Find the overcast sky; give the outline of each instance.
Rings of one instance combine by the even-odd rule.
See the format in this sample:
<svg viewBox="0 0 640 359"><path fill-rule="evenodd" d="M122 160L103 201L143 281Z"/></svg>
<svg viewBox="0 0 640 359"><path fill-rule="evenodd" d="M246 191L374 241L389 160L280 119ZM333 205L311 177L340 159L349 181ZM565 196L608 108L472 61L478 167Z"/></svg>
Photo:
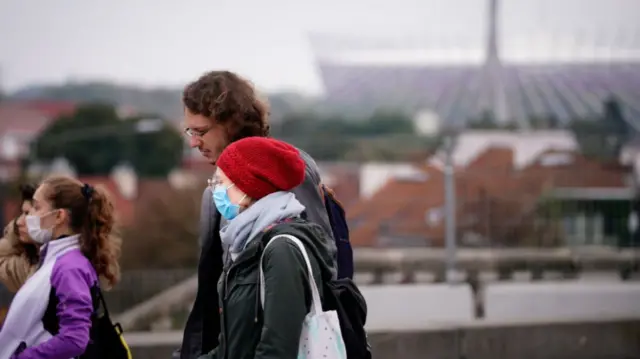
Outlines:
<svg viewBox="0 0 640 359"><path fill-rule="evenodd" d="M317 92L321 86L314 65L314 54L309 43L308 33L334 33L405 39L415 35L430 49L458 47L464 50L458 56L471 61L482 49L487 4L484 0L182 0L0 0L0 49L1 85L9 92L27 84L63 82L69 80L104 80L144 86L180 86L207 70L224 68L237 71L250 78L260 87L268 91L287 90ZM615 42L617 47L640 47L640 0L504 0L501 14L502 50L505 58L545 58L570 47L601 47Z"/></svg>

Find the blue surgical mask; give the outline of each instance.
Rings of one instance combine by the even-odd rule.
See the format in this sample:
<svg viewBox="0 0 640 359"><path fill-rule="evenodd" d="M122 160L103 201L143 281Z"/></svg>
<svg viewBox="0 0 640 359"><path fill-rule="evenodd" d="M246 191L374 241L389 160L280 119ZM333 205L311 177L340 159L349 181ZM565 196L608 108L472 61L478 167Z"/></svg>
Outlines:
<svg viewBox="0 0 640 359"><path fill-rule="evenodd" d="M215 204L217 209L224 218L228 220L232 220L239 214L240 210L240 205L232 203L228 195L228 189L234 186L225 187L221 185L217 185L214 189L213 194L213 200Z"/></svg>

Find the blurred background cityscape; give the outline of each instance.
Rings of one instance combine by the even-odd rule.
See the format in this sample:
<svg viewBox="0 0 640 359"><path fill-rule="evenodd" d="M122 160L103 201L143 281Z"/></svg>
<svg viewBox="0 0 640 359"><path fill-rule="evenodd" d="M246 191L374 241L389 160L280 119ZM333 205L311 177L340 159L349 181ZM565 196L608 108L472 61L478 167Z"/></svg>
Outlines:
<svg viewBox="0 0 640 359"><path fill-rule="evenodd" d="M640 233L640 0L497 0L297 1L193 1L160 3L141 0L108 4L74 1L37 3L0 0L0 219L4 226L19 213L18 185L52 173L66 173L108 189L116 205L123 240L123 280L109 295L110 305L127 330L137 357L161 358L180 342L180 331L195 294L200 198L213 169L198 152L188 148L181 134L181 86L209 70L228 69L250 78L270 101L272 134L309 152L319 164L324 182L334 189L346 208L356 259L357 279L369 301L369 330L382 358L640 358L640 285L638 273ZM0 321L12 298L0 285ZM495 331L488 334L479 329L482 321ZM452 334L461 330L471 338L465 341ZM440 342L428 335L449 333ZM412 337L386 335L411 331Z"/></svg>

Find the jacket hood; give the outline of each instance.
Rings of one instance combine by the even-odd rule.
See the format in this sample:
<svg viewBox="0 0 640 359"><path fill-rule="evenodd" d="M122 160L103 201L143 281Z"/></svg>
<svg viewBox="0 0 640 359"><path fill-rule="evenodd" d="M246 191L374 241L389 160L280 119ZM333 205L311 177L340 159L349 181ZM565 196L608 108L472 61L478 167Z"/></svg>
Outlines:
<svg viewBox="0 0 640 359"><path fill-rule="evenodd" d="M323 228L317 224L303 220L292 220L292 221L276 226L270 230L268 234L265 238L270 238L282 234L289 234L299 239L305 246L309 256L314 256L320 267L322 272L322 276L324 280L330 280L335 272L335 262L333 256L335 245L333 242L333 238L328 236Z"/></svg>

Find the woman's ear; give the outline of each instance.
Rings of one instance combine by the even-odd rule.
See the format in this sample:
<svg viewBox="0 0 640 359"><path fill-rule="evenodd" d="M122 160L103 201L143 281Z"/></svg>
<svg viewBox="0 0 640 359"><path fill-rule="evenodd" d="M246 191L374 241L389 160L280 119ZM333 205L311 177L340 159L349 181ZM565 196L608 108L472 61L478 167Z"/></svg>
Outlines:
<svg viewBox="0 0 640 359"><path fill-rule="evenodd" d="M58 209L55 216L55 222L56 226L59 226L64 224L68 221L69 213L67 210L61 209L59 211Z"/></svg>
<svg viewBox="0 0 640 359"><path fill-rule="evenodd" d="M251 206L255 201L249 197L247 196L245 196L240 202L239 206L245 209Z"/></svg>

